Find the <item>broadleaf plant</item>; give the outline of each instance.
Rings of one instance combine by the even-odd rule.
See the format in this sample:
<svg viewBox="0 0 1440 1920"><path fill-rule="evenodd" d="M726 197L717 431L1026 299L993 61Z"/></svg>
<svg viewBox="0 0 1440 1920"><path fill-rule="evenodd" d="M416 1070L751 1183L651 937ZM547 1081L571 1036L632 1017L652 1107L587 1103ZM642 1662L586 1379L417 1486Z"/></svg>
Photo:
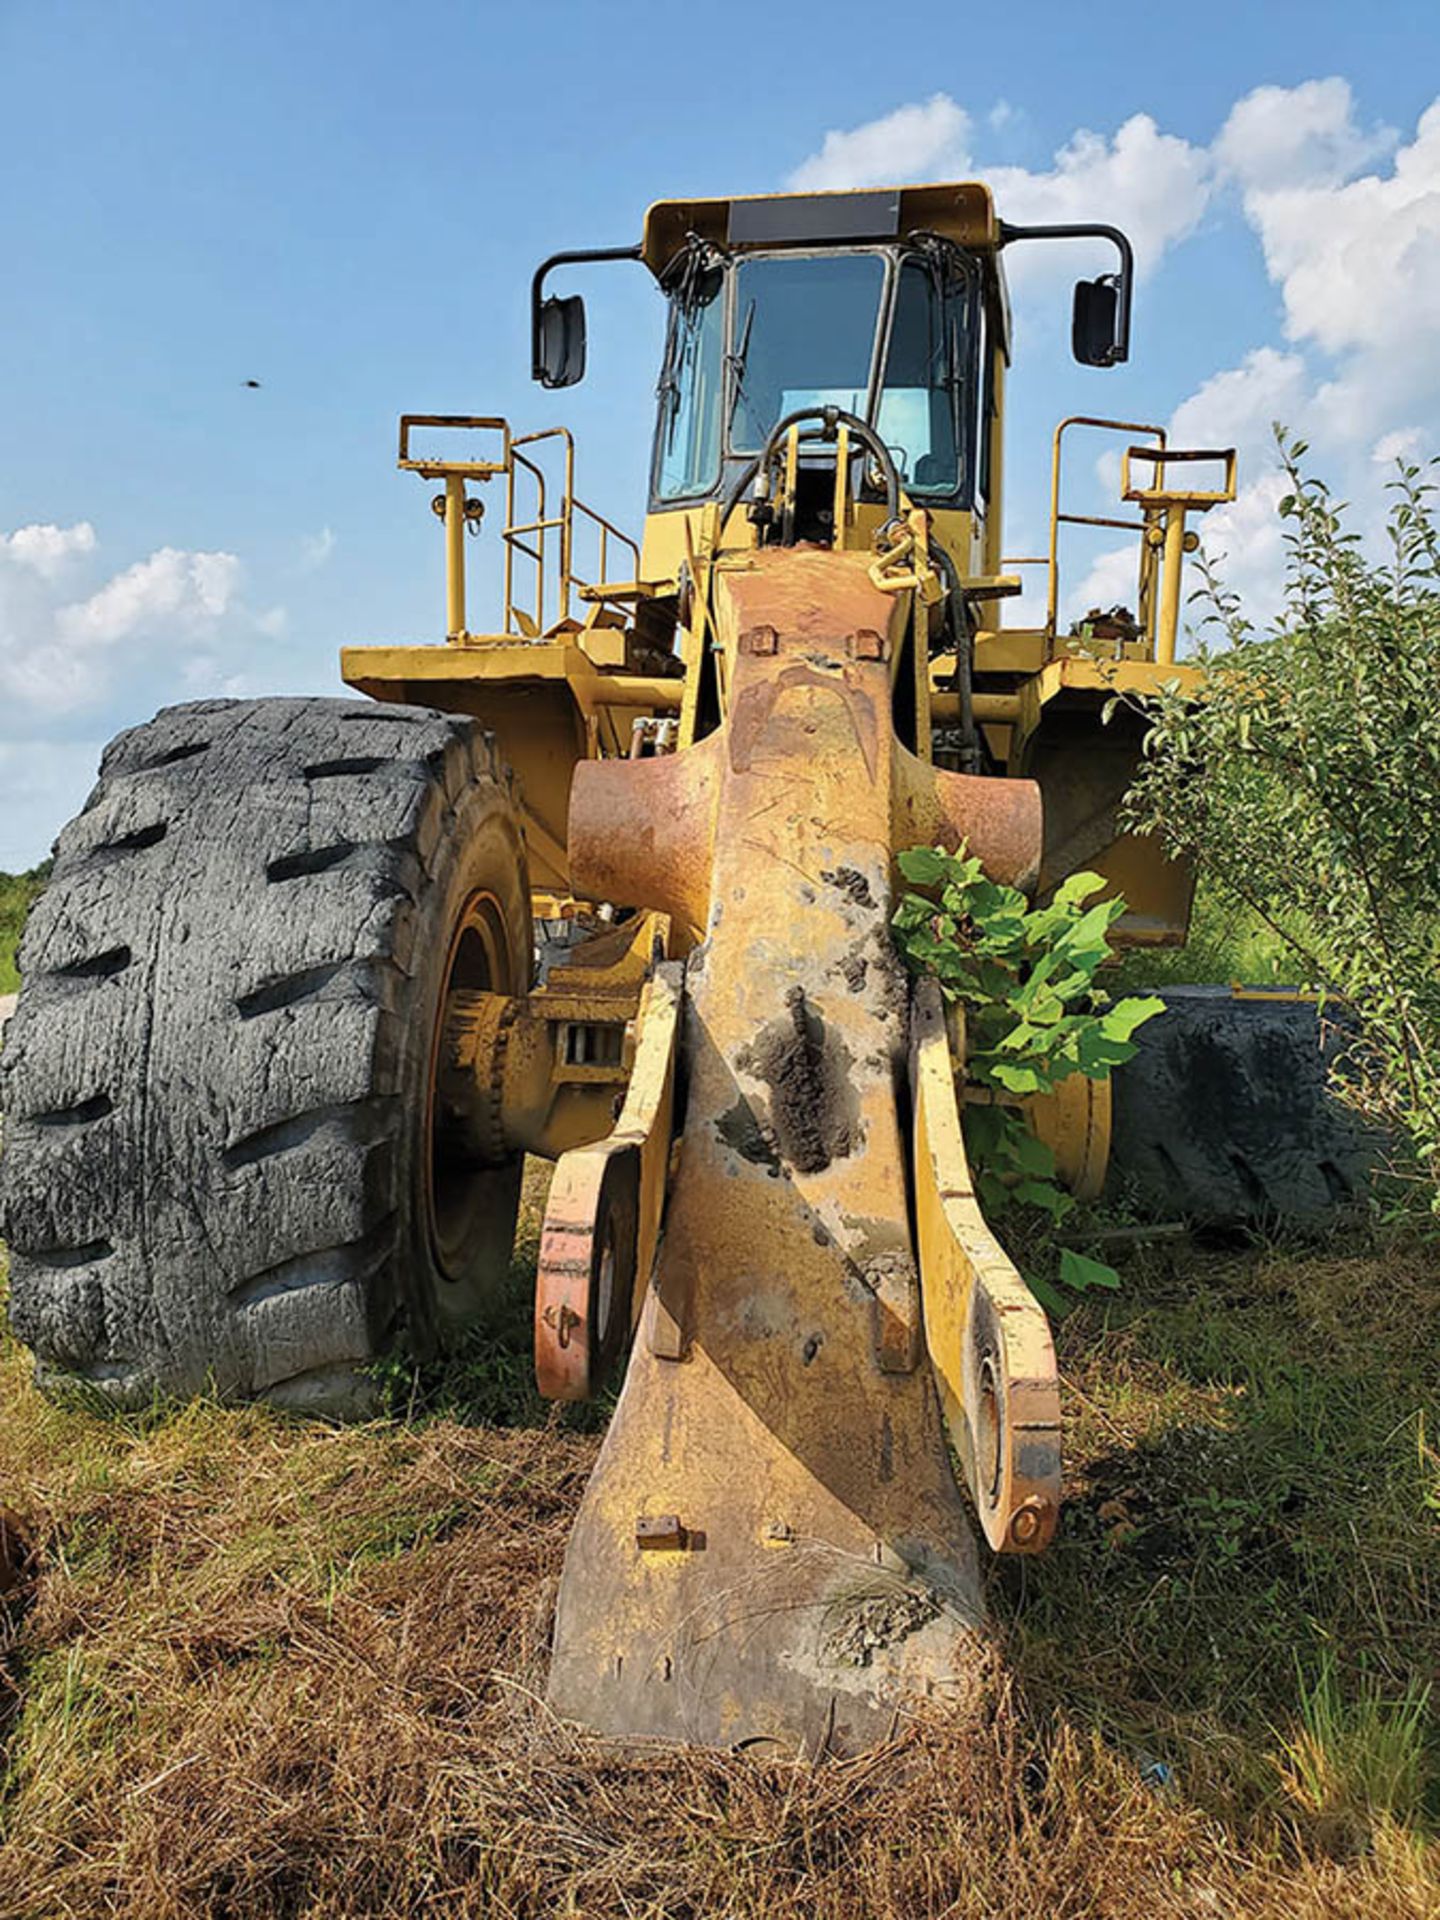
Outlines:
<svg viewBox="0 0 1440 1920"><path fill-rule="evenodd" d="M900 870L915 891L906 891L892 920L897 943L912 972L934 975L945 998L964 1007L968 1082L989 1092L989 1100L964 1102L962 1126L978 1199L989 1217L1015 1207L1034 1209L1058 1227L1076 1203L1058 1181L1053 1153L1030 1129L1020 1103L1027 1096L1049 1093L1077 1072L1099 1081L1135 1054L1134 1033L1165 1006L1155 995L1110 999L1097 984L1098 970L1111 953L1109 931L1126 906L1119 896L1088 904L1107 884L1093 872L1076 873L1063 882L1044 906L1031 908L1022 892L986 878L981 861L962 848L957 853L920 846L899 855ZM1068 1248L1060 1248L1056 1280L1029 1274L1026 1279L1048 1312L1059 1316L1088 1288L1119 1286L1114 1269Z"/></svg>

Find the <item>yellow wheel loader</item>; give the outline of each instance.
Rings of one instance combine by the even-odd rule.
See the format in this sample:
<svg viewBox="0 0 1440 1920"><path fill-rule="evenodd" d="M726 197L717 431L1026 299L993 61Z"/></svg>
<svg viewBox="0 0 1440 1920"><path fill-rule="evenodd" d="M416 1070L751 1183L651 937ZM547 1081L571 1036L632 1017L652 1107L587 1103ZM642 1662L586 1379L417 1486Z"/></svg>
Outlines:
<svg viewBox="0 0 1440 1920"><path fill-rule="evenodd" d="M669 309L647 518L638 544L579 500L568 432L514 433L501 418L406 416L399 465L428 483L445 538L448 614L444 643L346 648L342 676L364 699L205 701L171 709L113 741L24 937L22 996L5 1044L3 1196L13 1323L46 1379L79 1376L119 1403L203 1388L336 1415L370 1405L372 1362L397 1340L423 1355L482 1317L506 1282L524 1154L555 1161L535 1283L535 1368L546 1395L585 1398L624 1364L618 1404L571 1539L556 1614L549 1696L560 1713L609 1733L850 1750L881 1735L911 1700L967 1701L982 1669L976 1529L995 1552L1041 1551L1059 1517L1061 1411L1048 1321L980 1214L964 1154L964 1043L933 984L909 979L890 939L901 850L965 845L991 876L1043 897L1080 868L1125 894L1121 942L1176 945L1186 937L1192 874L1117 824L1142 737L1132 697L1193 672L1175 663L1183 561L1196 515L1234 494L1232 453L1174 448L1149 424L1072 417L1054 435L1049 551L1010 559L1001 541L1008 249L1089 237L1114 249L1115 269L1075 289L1074 352L1092 367L1127 358L1131 248L1114 228L1007 226L982 184L655 204L638 245L547 260L533 282L534 375L552 389L583 374L584 307L550 277L602 259L640 262ZM1356 1169L1313 1117L1323 1068L1311 1008L1181 995L1112 1088L1081 1078L1028 1109L1076 1194L1100 1192L1114 1136L1131 1174L1178 1211L1306 1210L1344 1196ZM1120 437L1124 506L1100 522L1135 534L1136 603L1063 631L1064 458L1097 431ZM464 562L488 500L497 509L504 615L490 632L469 629ZM1038 627L1002 622L1027 566L1039 569L1049 613ZM1270 1065L1258 1084L1250 1041L1262 1026Z"/></svg>

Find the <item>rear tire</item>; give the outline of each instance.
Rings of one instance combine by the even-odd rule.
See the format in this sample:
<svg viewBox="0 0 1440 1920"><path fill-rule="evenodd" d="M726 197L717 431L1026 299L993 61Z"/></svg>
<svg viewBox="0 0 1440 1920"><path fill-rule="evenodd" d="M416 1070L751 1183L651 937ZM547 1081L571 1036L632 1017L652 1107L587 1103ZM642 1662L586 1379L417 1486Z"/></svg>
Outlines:
<svg viewBox="0 0 1440 1920"><path fill-rule="evenodd" d="M10 1322L35 1353L41 1379L80 1375L121 1404L202 1389L334 1414L364 1411L375 1399L365 1368L400 1335L422 1354L483 1312L507 1273L523 1162L476 1165L437 1132L436 1063L443 1004L449 988L524 994L533 958L524 849L509 775L474 722L427 711L338 700L211 701L170 709L112 742L86 810L61 833L53 875L31 918L21 950L22 993L4 1042L0 1214L10 1249Z"/></svg>
<svg viewBox="0 0 1440 1920"><path fill-rule="evenodd" d="M1238 998L1225 986L1163 989L1166 1012L1138 1029L1136 1058L1114 1071L1109 1192L1150 1212L1210 1224L1318 1224L1362 1202L1382 1144L1336 1096L1329 1075L1342 1036L1332 1009L1323 1023L1313 1003L1297 999Z"/></svg>

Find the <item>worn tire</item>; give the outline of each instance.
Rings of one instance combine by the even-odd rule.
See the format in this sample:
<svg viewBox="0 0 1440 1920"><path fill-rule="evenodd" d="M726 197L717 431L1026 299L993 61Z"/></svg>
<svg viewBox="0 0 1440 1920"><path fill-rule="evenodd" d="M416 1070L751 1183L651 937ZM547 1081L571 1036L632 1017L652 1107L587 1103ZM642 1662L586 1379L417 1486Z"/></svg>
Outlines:
<svg viewBox="0 0 1440 1920"><path fill-rule="evenodd" d="M1212 1224L1317 1224L1362 1200L1381 1144L1335 1096L1329 1073L1344 1032L1329 1019L1323 1024L1313 1003L1291 999L1237 998L1229 988L1198 986L1163 990L1166 1012L1137 1030L1137 1056L1112 1074L1113 1113L1108 1192L1152 1212Z"/></svg>
<svg viewBox="0 0 1440 1920"><path fill-rule="evenodd" d="M442 1262L430 1120L439 1007L450 981L516 994L528 989L533 955L524 849L509 777L474 722L427 711L338 700L209 701L169 709L111 743L87 807L60 835L52 878L31 917L21 952L23 987L0 1063L6 1138L0 1164L0 1218L10 1250L10 1323L35 1352L41 1378L81 1375L120 1404L200 1389L331 1413L363 1411L373 1396L365 1365L403 1334L421 1352L482 1311L508 1266L522 1164L470 1169Z"/></svg>

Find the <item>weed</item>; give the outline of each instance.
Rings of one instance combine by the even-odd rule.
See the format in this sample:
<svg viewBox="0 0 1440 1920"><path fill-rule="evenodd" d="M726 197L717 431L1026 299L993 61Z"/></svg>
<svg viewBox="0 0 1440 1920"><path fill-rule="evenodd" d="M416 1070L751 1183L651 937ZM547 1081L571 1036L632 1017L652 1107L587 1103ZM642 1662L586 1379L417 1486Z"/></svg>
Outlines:
<svg viewBox="0 0 1440 1920"><path fill-rule="evenodd" d="M1412 1680L1398 1697L1387 1696L1377 1678L1363 1675L1358 1690L1346 1696L1332 1651L1325 1650L1311 1679L1301 1673L1299 1683L1299 1725L1281 1738L1277 1767L1286 1794L1328 1847L1355 1847L1370 1843L1383 1823L1417 1823L1423 1816L1431 1783L1429 1740L1431 1686Z"/></svg>

